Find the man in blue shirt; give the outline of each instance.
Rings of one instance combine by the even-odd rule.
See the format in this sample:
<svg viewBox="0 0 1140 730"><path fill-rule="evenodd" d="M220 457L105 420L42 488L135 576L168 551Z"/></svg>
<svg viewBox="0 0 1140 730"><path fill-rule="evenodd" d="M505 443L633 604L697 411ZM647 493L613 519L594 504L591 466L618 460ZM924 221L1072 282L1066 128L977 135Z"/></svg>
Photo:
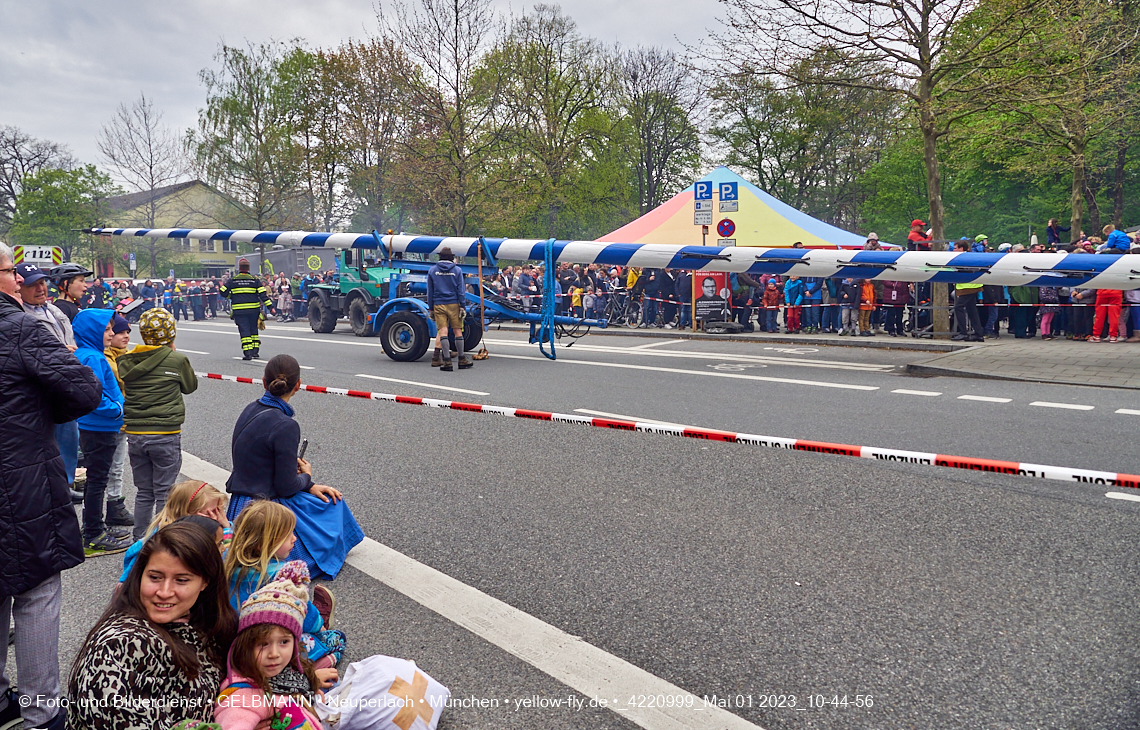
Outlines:
<svg viewBox="0 0 1140 730"><path fill-rule="evenodd" d="M464 354L463 317L462 303L465 298L466 288L462 269L454 263L454 255L450 248L446 247L439 252L439 262L429 270L427 286L427 302L437 326L437 335L433 355L432 366L448 372L453 370L449 346L443 346L449 329L454 336L458 360L459 369L471 368L473 363L470 357Z"/></svg>

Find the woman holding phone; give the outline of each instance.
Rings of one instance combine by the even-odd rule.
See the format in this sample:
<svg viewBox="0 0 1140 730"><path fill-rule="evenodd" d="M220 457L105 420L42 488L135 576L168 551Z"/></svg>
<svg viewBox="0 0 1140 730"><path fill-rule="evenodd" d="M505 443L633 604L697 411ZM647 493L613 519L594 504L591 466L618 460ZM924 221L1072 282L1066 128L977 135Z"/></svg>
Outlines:
<svg viewBox="0 0 1140 730"><path fill-rule="evenodd" d="M269 499L290 508L296 517L296 544L286 559L305 561L313 578L335 578L343 564L348 551L363 539L363 534L338 489L313 482L311 464L304 459L300 444L300 426L294 419L294 410L289 400L300 390L300 367L293 357L281 353L266 364L263 376L264 395L246 407L236 422L232 439L233 471L227 483L227 491L232 495L226 516L232 521L255 499Z"/></svg>

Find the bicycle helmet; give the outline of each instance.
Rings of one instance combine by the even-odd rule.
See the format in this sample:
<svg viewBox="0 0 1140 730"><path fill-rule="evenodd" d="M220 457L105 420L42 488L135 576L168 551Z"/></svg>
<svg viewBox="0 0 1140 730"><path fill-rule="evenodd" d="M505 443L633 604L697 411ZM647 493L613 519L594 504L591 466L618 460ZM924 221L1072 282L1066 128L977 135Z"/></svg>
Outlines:
<svg viewBox="0 0 1140 730"><path fill-rule="evenodd" d="M94 275L93 272L78 264L74 263L65 263L51 269L49 273L49 277L58 283L67 280L80 276L85 277Z"/></svg>

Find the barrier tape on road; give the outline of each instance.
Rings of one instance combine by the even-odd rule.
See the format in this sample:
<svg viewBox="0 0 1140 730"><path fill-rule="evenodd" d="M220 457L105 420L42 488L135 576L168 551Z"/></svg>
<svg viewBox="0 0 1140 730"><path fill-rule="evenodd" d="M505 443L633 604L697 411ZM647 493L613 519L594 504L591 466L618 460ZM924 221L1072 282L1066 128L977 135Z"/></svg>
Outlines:
<svg viewBox="0 0 1140 730"><path fill-rule="evenodd" d="M554 422L588 425L595 427L743 444L773 448L858 457L883 461L951 468L1089 484L1140 489L1140 475L1129 474L988 459L758 435L608 418L589 417L558 413L389 394L306 384L302 383L301 389L311 392L448 409ZM262 379L209 373L197 373L198 377L248 384L262 385Z"/></svg>

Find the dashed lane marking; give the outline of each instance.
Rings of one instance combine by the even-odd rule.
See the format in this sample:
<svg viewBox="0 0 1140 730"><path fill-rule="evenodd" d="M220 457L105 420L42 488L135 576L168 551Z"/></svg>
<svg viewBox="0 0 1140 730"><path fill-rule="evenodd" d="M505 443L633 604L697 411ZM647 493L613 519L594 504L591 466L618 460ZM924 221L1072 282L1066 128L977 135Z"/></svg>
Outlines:
<svg viewBox="0 0 1140 730"><path fill-rule="evenodd" d="M1121 500L1140 502L1140 495L1112 492L1107 492L1105 495L1107 498Z"/></svg>
<svg viewBox="0 0 1140 730"><path fill-rule="evenodd" d="M178 348L179 352L192 354L203 355L208 355L211 353L202 351L191 350L183 348Z"/></svg>
<svg viewBox="0 0 1140 730"><path fill-rule="evenodd" d="M355 377L366 378L376 380L393 382L428 388L462 393L474 395L490 395L489 393L480 391L464 389L455 387L424 383L420 382L366 374L356 374Z"/></svg>
<svg viewBox="0 0 1140 730"><path fill-rule="evenodd" d="M739 379L840 389L864 391L876 391L881 389L877 386L869 386L773 377L709 371L696 371L681 369L619 363L597 362L560 357L553 363L562 363L614 368L639 370L680 374ZM542 357L496 354L495 358L502 358L541 361L547 360Z"/></svg>
<svg viewBox="0 0 1140 730"><path fill-rule="evenodd" d="M1034 401L1028 405L1033 406L1083 411L1089 411L1094 410L1095 406L1061 403L1041 401Z"/></svg>
<svg viewBox="0 0 1140 730"><path fill-rule="evenodd" d="M1121 408L1115 411L1116 414L1133 415L1140 415L1140 410L1128 409Z"/></svg>
<svg viewBox="0 0 1140 730"><path fill-rule="evenodd" d="M670 339L651 343L633 346L628 349L634 350L643 350L661 346L664 345L671 345L684 343L687 340L675 339Z"/></svg>
<svg viewBox="0 0 1140 730"><path fill-rule="evenodd" d="M246 362L253 362L258 363L263 365L268 364L268 361L260 359L255 358ZM301 369L308 370L312 370L317 369L313 366L298 365ZM233 360L244 361L243 357L233 356L232 358ZM178 350L184 352L194 352L187 350ZM210 354L208 353L197 353L200 354Z"/></svg>
<svg viewBox="0 0 1140 730"><path fill-rule="evenodd" d="M706 706L701 698L585 641L372 539L366 537L347 557L347 563L423 606L588 697L673 696L683 704L687 698L693 698L689 708L627 706L623 715L645 730L685 730L696 726L729 730L763 730L720 707ZM224 470L184 451L182 474L216 484L225 484L230 474ZM697 722L692 712L696 708L710 712Z"/></svg>
<svg viewBox="0 0 1140 730"><path fill-rule="evenodd" d="M891 393L909 395L932 397L942 396L941 392L900 389L891 390Z"/></svg>
<svg viewBox="0 0 1140 730"><path fill-rule="evenodd" d="M1006 398L969 395L962 395L957 398L963 400L998 403L1008 403L1012 401L1012 399Z"/></svg>
<svg viewBox="0 0 1140 730"><path fill-rule="evenodd" d="M680 428L685 428L685 425L646 418L587 409L574 409L575 412L630 421L650 423Z"/></svg>

